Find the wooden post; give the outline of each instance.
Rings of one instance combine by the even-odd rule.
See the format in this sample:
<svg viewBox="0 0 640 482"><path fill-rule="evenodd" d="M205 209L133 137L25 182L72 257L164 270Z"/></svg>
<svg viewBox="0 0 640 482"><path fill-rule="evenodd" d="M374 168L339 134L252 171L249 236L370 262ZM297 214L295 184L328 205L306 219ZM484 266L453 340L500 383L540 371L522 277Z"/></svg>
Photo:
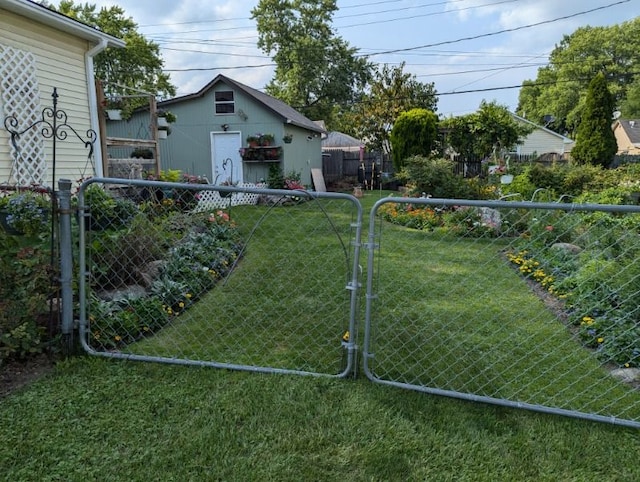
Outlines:
<svg viewBox="0 0 640 482"><path fill-rule="evenodd" d="M161 169L160 155L160 151L158 135L158 127L157 104L155 96L151 95L149 98L150 118L150 127L152 134L152 138L155 142L155 155L156 163L155 170L156 170L155 174L156 178L159 176Z"/></svg>

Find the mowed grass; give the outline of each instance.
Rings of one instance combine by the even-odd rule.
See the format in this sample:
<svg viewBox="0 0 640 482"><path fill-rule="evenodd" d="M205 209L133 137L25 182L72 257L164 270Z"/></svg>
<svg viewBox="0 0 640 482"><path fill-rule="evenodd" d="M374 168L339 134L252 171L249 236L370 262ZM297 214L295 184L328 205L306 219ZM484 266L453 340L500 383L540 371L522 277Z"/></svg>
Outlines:
<svg viewBox="0 0 640 482"><path fill-rule="evenodd" d="M265 480L390 481L424 480L639 481L640 430L453 399L372 383L362 376L346 379L269 374L80 357L59 363L53 374L0 401L0 473L5 480L142 480L202 480L261 481ZM526 383L567 372L579 383L584 372L598 383L612 383L592 361L589 351L566 346L567 331L497 255L502 246L472 241L443 249L442 240L390 230L381 246L380 259L383 268L399 270L376 280L377 309L372 328L375 333L373 369L377 376L490 394L498 387L511 397L531 397ZM207 343L216 337L204 335L236 329L228 322L215 324L216 316L206 315L223 300L213 293L220 288L232 292L232 283L265 257L247 253L237 272L200 302L166 334L146 340L142 349L157 353L168 339L195 352L202 349L192 335L178 336L191 323ZM288 276L284 292L264 281L259 302L246 308L253 296L242 296L245 305L227 309L230 317L242 312L241 321L262 305L268 317L299 314L300 298L281 294L308 290L304 276ZM282 353L267 356L286 366L297 366L292 353L310 340L299 332L260 330L254 325L233 331L235 347L272 346L254 332L277 339ZM568 350L571 367L555 367L549 374L529 371L547 360L527 360L536 345L546 354L555 346ZM325 341L316 339L306 362L339 357L334 332L343 329L343 320L326 329L332 358L319 348ZM415 236L433 256L416 256L415 246L405 252L395 236ZM554 390L556 399L572 400L570 380L560 380ZM492 280L477 296L463 296L471 285ZM329 235L322 243L333 246L323 262L339 257ZM612 403L619 403L613 391L594 389ZM281 263L272 262L261 269L270 274ZM392 299L402 302L400 311L387 302ZM275 230L265 230L263 240L278 234ZM402 272L408 280L399 284L393 281ZM272 257L279 253L257 242ZM256 351L248 350L243 356L249 361ZM344 266L333 273L344 278ZM284 260L289 253L280 243ZM311 271L316 260L304 265ZM370 192L364 202L375 200Z"/></svg>
<svg viewBox="0 0 640 482"><path fill-rule="evenodd" d="M185 358L223 364L246 365L338 375L345 369L345 350L342 344L342 336L349 328L350 302L351 291L346 289L352 273L353 259L349 206L340 200L340 208L318 205L313 201L294 206L272 208L239 206L232 209L232 217L238 225L245 243L239 263L228 277L218 282L216 288L207 293L192 307L154 337L127 347L126 352L150 356Z"/></svg>
<svg viewBox="0 0 640 482"><path fill-rule="evenodd" d="M635 481L640 475L637 459L640 448L640 435L637 430L438 397L375 384L362 380L343 380L254 373L98 359L79 358L60 364L53 375L0 402L0 469L4 480L20 481L43 480L108 480L112 481L151 480L256 480L372 480L387 481L426 480Z"/></svg>

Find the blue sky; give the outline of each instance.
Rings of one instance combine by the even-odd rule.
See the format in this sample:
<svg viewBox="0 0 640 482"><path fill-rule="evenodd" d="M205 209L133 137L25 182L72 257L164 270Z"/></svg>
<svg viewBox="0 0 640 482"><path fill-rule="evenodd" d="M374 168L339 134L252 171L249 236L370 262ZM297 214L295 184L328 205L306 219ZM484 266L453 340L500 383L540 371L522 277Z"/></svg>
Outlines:
<svg viewBox="0 0 640 482"><path fill-rule="evenodd" d="M640 15L640 0L372 0L338 0L333 26L337 34L376 63L396 65L404 60L406 71L414 74L420 82L434 82L439 95L438 114L445 116L458 116L475 111L482 100L495 101L515 111L520 88L511 88L537 76L537 69L547 63L550 52L566 36L583 26L609 26L631 20ZM117 0L99 0L87 2L99 6L118 5L138 23L140 32L160 45L165 65L180 95L196 92L220 73L261 90L274 74L271 59L256 47L257 33L249 12L257 5L258 0Z"/></svg>

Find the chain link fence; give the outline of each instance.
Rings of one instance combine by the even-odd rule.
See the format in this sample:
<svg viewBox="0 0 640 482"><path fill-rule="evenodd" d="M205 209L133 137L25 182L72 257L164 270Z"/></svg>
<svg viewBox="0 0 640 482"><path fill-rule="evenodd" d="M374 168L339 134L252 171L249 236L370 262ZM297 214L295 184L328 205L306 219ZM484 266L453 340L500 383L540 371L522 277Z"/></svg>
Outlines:
<svg viewBox="0 0 640 482"><path fill-rule="evenodd" d="M90 353L112 357L274 372L292 372L344 376L352 371L355 351L347 338L355 331L357 267L361 208L352 196L329 193L320 194L286 190L270 190L248 187L224 187L154 182L95 179L84 184L78 194L81 278L80 326L82 343Z"/></svg>
<svg viewBox="0 0 640 482"><path fill-rule="evenodd" d="M390 198L377 202L370 216L365 332L363 355L366 375L374 381L430 393L640 427L640 206L598 206L498 201L492 202Z"/></svg>
<svg viewBox="0 0 640 482"><path fill-rule="evenodd" d="M391 198L380 199L364 220L360 202L351 195L268 189L253 186L231 187L106 179L94 179L83 184L77 198L77 226L80 240L79 319L81 341L88 352L99 356L281 373L319 374L340 377L357 373L357 352L362 352L364 374L374 382L459 398L640 427L640 207L521 202ZM368 235L364 245L360 239L368 221Z"/></svg>

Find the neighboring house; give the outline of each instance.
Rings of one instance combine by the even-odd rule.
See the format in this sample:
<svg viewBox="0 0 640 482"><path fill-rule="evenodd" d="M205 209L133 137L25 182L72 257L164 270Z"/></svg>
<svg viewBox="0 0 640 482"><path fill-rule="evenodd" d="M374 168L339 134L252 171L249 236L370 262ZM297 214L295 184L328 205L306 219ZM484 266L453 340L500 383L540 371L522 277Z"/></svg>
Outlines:
<svg viewBox="0 0 640 482"><path fill-rule="evenodd" d="M525 124L533 128L533 131L523 139L523 143L514 146L513 154L520 155L530 155L535 153L541 155L552 153L562 157L570 153L576 141L557 133L545 127L541 126L515 114L511 113L512 117L518 122Z"/></svg>
<svg viewBox="0 0 640 482"><path fill-rule="evenodd" d="M124 48L124 42L68 17L27 0L0 0L0 182L17 185L39 184L52 187L61 178L76 180L83 176L102 175L102 166L93 64L93 57L108 47ZM53 107L52 93L56 87L58 96L58 109L65 112L67 123L85 138L89 128L99 134L95 144L94 157L89 163L85 145L69 132L66 139L57 141L57 153L54 179L52 140L42 135L42 127L31 129L21 136L18 143L20 157L10 142L10 136L4 126L4 119L12 114L18 120L16 130L20 131L43 118L43 109Z"/></svg>
<svg viewBox="0 0 640 482"><path fill-rule="evenodd" d="M619 119L614 122L612 129L616 138L618 148L616 153L619 155L640 155L640 120L627 120Z"/></svg>
<svg viewBox="0 0 640 482"><path fill-rule="evenodd" d="M230 179L234 182L255 183L268 179L270 166L278 166L285 175L292 172L300 173L302 184L312 185L311 168L322 169L321 135L325 132L321 127L282 101L227 77L219 74L198 92L159 102L158 109L172 112L178 119L170 125L171 133L166 140L159 140L161 170L178 169L186 173L205 177L215 184L220 184ZM107 122L109 136L128 138L153 138L149 121L149 111L137 111L129 121ZM260 133L274 135L274 146L248 149L247 138Z"/></svg>

